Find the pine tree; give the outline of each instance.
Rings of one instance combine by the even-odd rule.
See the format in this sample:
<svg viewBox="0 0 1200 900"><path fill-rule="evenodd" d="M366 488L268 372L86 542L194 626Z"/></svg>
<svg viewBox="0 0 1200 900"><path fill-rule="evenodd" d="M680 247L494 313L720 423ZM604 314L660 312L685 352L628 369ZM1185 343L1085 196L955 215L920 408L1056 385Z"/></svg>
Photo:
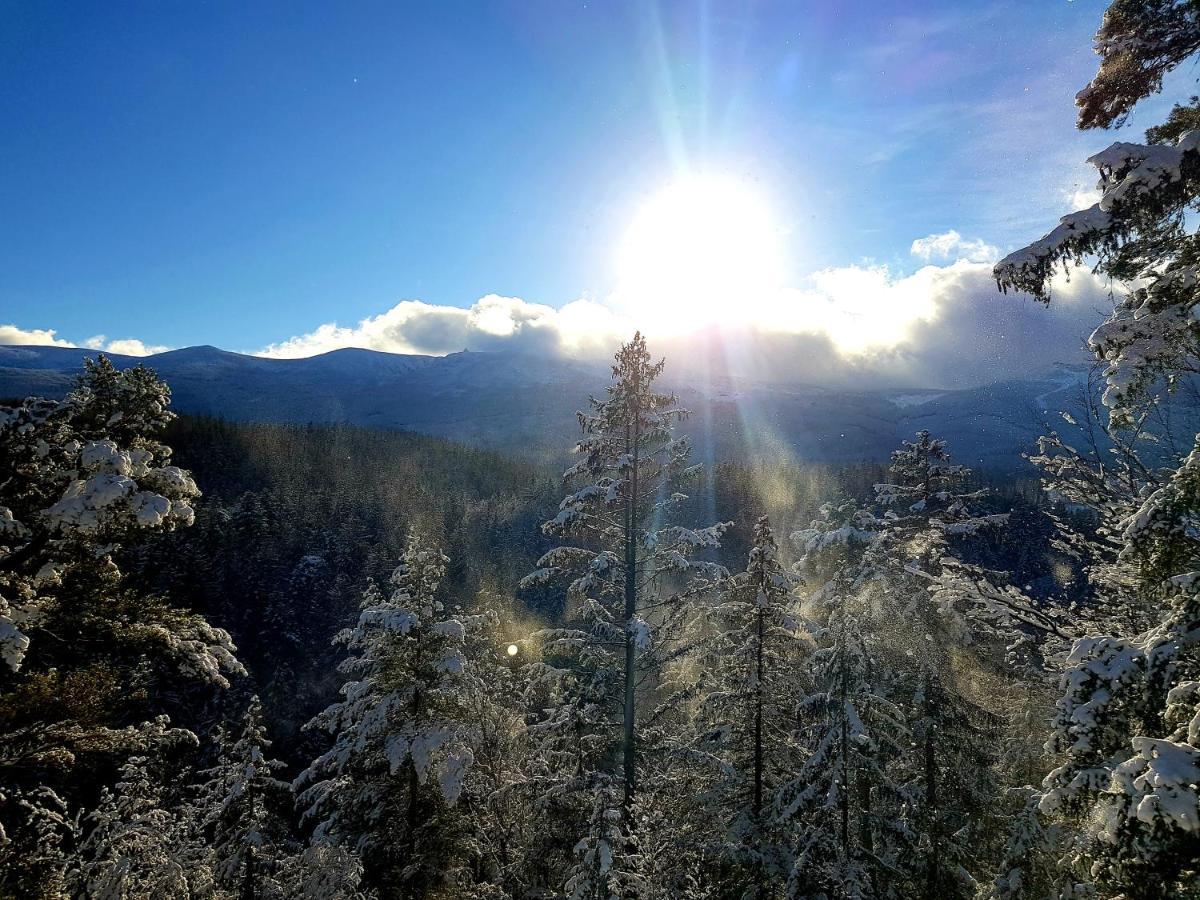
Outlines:
<svg viewBox="0 0 1200 900"><path fill-rule="evenodd" d="M125 900L129 898L151 897L178 900L211 895L213 888L212 872L204 862L204 855L191 839L184 818L173 812L171 799L165 796L166 777L162 769L162 760L134 755L122 766L120 778L112 789L103 788L99 805L89 815L85 826L87 834L77 853L78 868L74 874L75 888L78 895L96 900Z"/></svg>
<svg viewBox="0 0 1200 900"><path fill-rule="evenodd" d="M363 868L361 860L348 848L328 843L313 843L283 862L278 880L284 897L311 900L373 900L379 895L363 886Z"/></svg>
<svg viewBox="0 0 1200 900"><path fill-rule="evenodd" d="M219 883L242 900L281 895L276 879L281 860L288 854L288 826L281 813L291 808L291 790L289 785L274 776L285 764L266 756L272 743L267 736L262 707L257 696L252 696L244 716L240 732L234 740L222 733L217 765L206 773L204 821L204 834L212 849L212 868Z"/></svg>
<svg viewBox="0 0 1200 900"><path fill-rule="evenodd" d="M792 537L801 554L795 569L809 588L808 602L817 648L811 655L812 688L800 705L799 719L809 754L797 772L779 793L778 819L794 829L788 897L826 896L847 898L891 896L898 858L910 839L902 821L891 815L901 804L901 787L891 779L888 767L908 742L903 713L889 696L891 672L884 668L884 658L871 652L869 626L877 575L870 564L870 555L881 539L878 519L850 500L824 504L820 518Z"/></svg>
<svg viewBox="0 0 1200 900"><path fill-rule="evenodd" d="M796 710L806 694L807 633L797 617L793 577L780 563L777 543L767 517L758 520L746 569L723 583L718 604L709 616L712 630L696 667L704 681L693 726L697 734L692 749L697 757L711 761L714 783L703 791L695 815L715 818L719 823L715 856L728 869L720 878L735 886L748 886L748 896L759 900L776 894L775 887L787 873L788 839L774 820L775 796L784 780L805 758L795 727Z"/></svg>
<svg viewBox="0 0 1200 900"><path fill-rule="evenodd" d="M534 834L544 827L533 809L530 785L530 742L526 719L525 699L528 686L528 634L521 632L521 614L511 600L484 591L473 606L475 627L468 629L463 651L468 663L464 673L463 695L467 718L477 737L473 744L474 762L459 802L466 812L467 848L452 876L457 894L467 900L488 900L524 896L534 882L533 870L539 862L531 856Z"/></svg>
<svg viewBox="0 0 1200 900"><path fill-rule="evenodd" d="M191 504L200 493L188 472L169 464L171 451L156 436L171 419L168 388L144 367L118 372L104 356L88 362L75 391L59 402L30 398L16 406L0 406L0 465L11 474L0 487L0 646L0 657L10 671L19 672L39 628L77 624L79 595L113 591L121 579L113 560L116 550L149 534L192 524L195 515ZM236 672L227 634L181 616L174 630L193 630L175 649L181 664L220 681L222 669Z"/></svg>
<svg viewBox="0 0 1200 900"><path fill-rule="evenodd" d="M546 718L532 732L538 748L541 801L575 833L588 835L579 850L593 874L586 883L603 893L603 882L595 879L612 838L611 828L620 827L631 845L640 753L639 700L650 695L665 659L677 652L671 642L692 598L724 571L695 557L718 546L724 525L695 529L667 524L672 509L687 498L677 489L698 470L688 464L689 444L672 433L685 414L674 396L655 389L665 363L653 362L640 333L618 351L605 400L592 399L590 413L578 413L583 436L576 448L579 459L564 475L575 489L561 502L558 515L543 526L545 534L574 540L547 553L521 584L527 588L565 582L569 610L566 623L541 635L543 660L538 685L549 702ZM622 810L618 824L611 825L612 809ZM613 718L621 720L620 736L614 737Z"/></svg>
<svg viewBox="0 0 1200 900"><path fill-rule="evenodd" d="M308 727L332 734L334 746L314 761L296 781L305 818L315 824L313 841L340 844L362 856L369 882L405 898L425 897L439 886L458 855L464 827L457 804L474 761L473 745L478 740L464 695L466 660L462 649L472 619L449 613L436 595L447 563L440 551L425 546L413 535L392 578L393 591L386 599L375 584L366 589L357 625L335 638L353 654L340 668L353 678L342 687L343 698L314 718Z"/></svg>
<svg viewBox="0 0 1200 900"><path fill-rule="evenodd" d="M966 595L977 602L965 614L947 601L946 571L951 569L957 579L984 582L977 569L954 559L955 545L979 533L1007 525L1007 514L979 515L973 506L986 492L967 488L970 469L953 462L945 444L923 430L893 453L888 483L876 485L876 498L886 510L880 520L880 538L867 555L877 578L874 624L897 650L890 661L893 700L903 709L912 740L892 764L892 776L901 787L903 807L895 812L911 832L915 853L905 859L906 894L928 898L973 896L977 887L970 870L980 868L981 834L996 790L990 776L995 761L985 753L987 729L994 728L993 719L960 684L963 670L985 671L999 666L972 653L973 636L981 630L992 637L997 620L1012 621L1014 608L1032 618L1032 604L1014 593L1000 595L1002 599L1013 598L1013 607L1001 605L999 611L978 601L987 595L981 590Z"/></svg>

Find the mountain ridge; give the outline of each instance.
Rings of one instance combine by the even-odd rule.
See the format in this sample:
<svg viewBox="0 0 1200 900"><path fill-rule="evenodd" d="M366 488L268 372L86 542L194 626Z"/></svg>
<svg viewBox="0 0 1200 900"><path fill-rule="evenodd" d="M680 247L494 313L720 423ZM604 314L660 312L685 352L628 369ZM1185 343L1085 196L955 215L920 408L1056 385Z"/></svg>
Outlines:
<svg viewBox="0 0 1200 900"><path fill-rule="evenodd" d="M417 431L525 456L559 457L570 447L577 432L575 412L604 387L608 364L513 351L465 351L442 357L345 348L310 357L285 359L254 356L198 345L141 357L105 353L119 367L144 364L156 370L171 387L177 410L245 422L342 423ZM1086 381L1086 369L1063 368L1046 376L962 389L903 389L855 388L742 379L723 373L707 381L685 368L680 376L664 375L664 382L692 412L687 427L703 461L784 456L800 461L882 462L901 439L926 426L948 440L957 458L972 465L1009 469L1023 466L1021 455L1049 425L1058 402ZM0 397L60 396L69 390L85 358L98 355L91 349L0 344Z"/></svg>

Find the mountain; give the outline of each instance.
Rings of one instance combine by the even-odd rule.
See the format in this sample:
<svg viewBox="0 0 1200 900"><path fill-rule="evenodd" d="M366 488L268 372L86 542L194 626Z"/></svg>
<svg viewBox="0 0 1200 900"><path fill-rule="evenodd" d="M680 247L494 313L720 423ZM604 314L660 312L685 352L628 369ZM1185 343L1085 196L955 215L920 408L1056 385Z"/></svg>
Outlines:
<svg viewBox="0 0 1200 900"><path fill-rule="evenodd" d="M518 352L464 352L442 357L392 354L348 348L304 359L264 359L200 345L141 358L108 354L119 367L146 363L170 384L177 410L241 421L350 424L417 431L522 455L561 457L578 432L574 413L607 382L608 365ZM832 462L883 461L901 439L924 427L946 438L959 461L991 468L1012 469L1023 465L1020 456L1046 428L1061 425L1054 413L1076 399L1086 381L1085 371L1065 368L1046 376L961 390L848 390L823 386L681 375L664 379L693 413L687 425L703 460L763 457ZM37 346L0 346L0 397L62 396L91 350Z"/></svg>

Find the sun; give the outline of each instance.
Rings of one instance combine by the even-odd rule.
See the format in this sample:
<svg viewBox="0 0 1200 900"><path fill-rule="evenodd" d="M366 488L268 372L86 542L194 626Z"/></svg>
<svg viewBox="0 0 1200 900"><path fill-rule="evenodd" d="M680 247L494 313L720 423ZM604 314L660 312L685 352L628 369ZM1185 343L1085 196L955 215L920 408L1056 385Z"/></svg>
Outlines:
<svg viewBox="0 0 1200 900"><path fill-rule="evenodd" d="M781 231L761 193L751 186L733 177L706 175L681 178L648 199L638 210L619 245L617 257L617 297L622 308L645 327L676 333L709 324L736 323L750 308L761 309L765 297L775 296L784 281L784 258L781 249Z"/></svg>

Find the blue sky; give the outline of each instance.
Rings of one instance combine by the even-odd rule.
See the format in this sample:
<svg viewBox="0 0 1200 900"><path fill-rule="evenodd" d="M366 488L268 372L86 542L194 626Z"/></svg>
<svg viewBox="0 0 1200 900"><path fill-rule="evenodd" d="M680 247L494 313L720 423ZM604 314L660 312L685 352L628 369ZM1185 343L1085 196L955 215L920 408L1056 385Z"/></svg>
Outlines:
<svg viewBox="0 0 1200 900"><path fill-rule="evenodd" d="M71 341L102 333L170 346L203 343L250 351L332 322L350 326L405 299L463 308L492 293L556 307L581 297L602 298L614 288L614 248L643 199L685 169L724 173L757 186L785 231L786 257L797 283L816 270L877 264L899 278L921 265L909 252L914 239L953 230L1003 250L1037 237L1070 207L1069 194L1092 181L1082 159L1115 138L1073 131L1073 96L1095 70L1089 43L1105 4L1091 0L1032 0L1026 3L734 3L531 2L507 3L24 3L7 5L0 35L0 323L54 330Z"/></svg>

